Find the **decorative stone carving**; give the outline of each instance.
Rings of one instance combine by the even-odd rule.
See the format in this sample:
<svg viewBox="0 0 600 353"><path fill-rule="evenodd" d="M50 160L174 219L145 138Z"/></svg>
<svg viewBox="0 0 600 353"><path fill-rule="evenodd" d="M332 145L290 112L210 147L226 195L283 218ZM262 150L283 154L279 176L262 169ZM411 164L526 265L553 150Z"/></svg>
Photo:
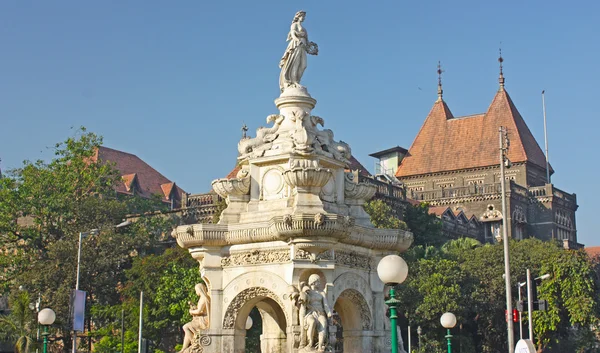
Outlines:
<svg viewBox="0 0 600 353"><path fill-rule="evenodd" d="M290 31L287 38L288 45L284 54L280 61L279 66L281 69L279 84L282 93L286 88L300 86L300 82L307 65L307 54L314 55L318 55L318 47L316 43L308 41L308 36L306 31L302 25L306 15L305 11L298 11L295 15L291 25Z"/></svg>
<svg viewBox="0 0 600 353"><path fill-rule="evenodd" d="M326 348L332 348L327 346L327 336L329 324L329 320L332 316L332 312L328 304L326 291L321 291L321 277L317 274L312 274L309 278L307 283L301 282L297 289L293 286L288 287L288 295L293 304L299 308L299 322L301 330L299 346L301 352L324 352Z"/></svg>
<svg viewBox="0 0 600 353"><path fill-rule="evenodd" d="M325 220L325 215L322 213L316 213L314 217L315 226L318 227L322 226L324 224Z"/></svg>
<svg viewBox="0 0 600 353"><path fill-rule="evenodd" d="M224 178L215 180L212 183L213 190L221 197L226 198L232 196L240 196L249 194L250 188L250 176L248 175L242 178L228 179Z"/></svg>
<svg viewBox="0 0 600 353"><path fill-rule="evenodd" d="M313 263L315 263L320 260L333 260L333 254L331 250L325 251L317 255L314 254L309 252L302 249L296 249L295 255L294 258L296 259L305 260L309 260Z"/></svg>
<svg viewBox="0 0 600 353"><path fill-rule="evenodd" d="M208 347L212 343L212 339L210 337L199 332L198 332L194 334L194 336L192 342L190 346L184 350L181 351L181 353L202 353L206 352L204 347Z"/></svg>
<svg viewBox="0 0 600 353"><path fill-rule="evenodd" d="M354 268L358 268L368 270L372 270L371 257L354 252L339 251L335 251L335 263L338 264Z"/></svg>
<svg viewBox="0 0 600 353"><path fill-rule="evenodd" d="M201 330L207 330L210 326L210 297L208 293L208 289L205 283L198 283L195 287L196 294L200 297L196 306L189 302L190 307L189 312L192 316L192 320L183 326L184 336L183 346L180 353L194 353L203 352ZM204 346L210 344L210 337L204 336L204 343L208 338L208 344L204 344ZM195 344L191 344L193 340Z"/></svg>
<svg viewBox="0 0 600 353"><path fill-rule="evenodd" d="M285 263L291 261L290 255L290 251L286 249L282 250L278 250L262 251L256 250L240 253L236 253L221 259L221 265L224 267L239 266L252 265L276 263Z"/></svg>
<svg viewBox="0 0 600 353"><path fill-rule="evenodd" d="M238 144L239 160L244 160L250 157L256 158L262 156L266 151L272 147L272 143L278 136L277 132L285 118L283 115L273 114L267 117L267 123L274 122L274 126L270 128L261 127L257 129L255 138L243 138Z"/></svg>
<svg viewBox="0 0 600 353"><path fill-rule="evenodd" d="M334 203L337 201L337 194L335 178L331 177L328 181L322 188L321 190L320 197L322 200L327 202Z"/></svg>
<svg viewBox="0 0 600 353"><path fill-rule="evenodd" d="M285 185L282 173L283 173L283 169L280 167L269 168L262 176L261 191L261 199L266 200L284 197L283 189Z"/></svg>
<svg viewBox="0 0 600 353"><path fill-rule="evenodd" d="M502 219L502 213L498 210L496 210L494 205L492 204L491 204L487 206L487 209L483 214L480 219L483 222L497 221L501 221Z"/></svg>
<svg viewBox="0 0 600 353"><path fill-rule="evenodd" d="M285 180L288 185L292 187L317 187L319 188L325 185L331 176L331 170L323 168L316 168L294 168L286 170L283 174Z"/></svg>
<svg viewBox="0 0 600 353"><path fill-rule="evenodd" d="M269 290L263 287L252 287L242 291L232 300L227 309L223 322L223 329L231 329L235 328L235 321L237 317L238 312L248 301L257 297L267 297L273 300L279 304L281 308L284 308L283 304L278 296ZM282 309L284 313L286 311Z"/></svg>
<svg viewBox="0 0 600 353"><path fill-rule="evenodd" d="M336 159L342 161L347 164L351 156L351 150L350 146L346 143L342 141L338 142L334 140L334 136L333 131L329 129L326 129L321 131L316 131L316 139L315 146L317 154L325 155Z"/></svg>
<svg viewBox="0 0 600 353"><path fill-rule="evenodd" d="M369 216L364 209L365 202L373 198L377 190L377 186L366 182L359 182L358 171L354 171L350 172L345 172L344 187L345 201L348 206L350 206L350 215L356 219L357 224L365 226L371 226L371 221Z"/></svg>
<svg viewBox="0 0 600 353"><path fill-rule="evenodd" d="M377 190L377 186L376 185L364 182L359 182L358 179L357 172L345 172L345 180L344 187L346 201L355 200L362 205L367 201L374 197Z"/></svg>

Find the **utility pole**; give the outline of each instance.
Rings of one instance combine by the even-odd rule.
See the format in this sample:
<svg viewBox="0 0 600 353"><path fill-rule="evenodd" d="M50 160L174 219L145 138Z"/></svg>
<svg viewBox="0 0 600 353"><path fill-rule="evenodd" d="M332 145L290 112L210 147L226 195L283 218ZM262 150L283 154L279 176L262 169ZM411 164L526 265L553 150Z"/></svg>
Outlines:
<svg viewBox="0 0 600 353"><path fill-rule="evenodd" d="M143 291L141 291L140 294L140 305L139 324L139 328L138 347L138 353L142 353L142 335L143 315Z"/></svg>
<svg viewBox="0 0 600 353"><path fill-rule="evenodd" d="M124 328L125 330L124 321L124 309L122 309L121 314L121 353L124 353Z"/></svg>
<svg viewBox="0 0 600 353"><path fill-rule="evenodd" d="M506 128L501 126L499 129L499 145L501 189L502 213L503 239L505 270L506 307L507 312L506 312L509 353L514 353L515 346L514 337L513 314L512 299L510 275L509 245L508 241L507 222L508 215L506 203L505 172L505 163L508 168L510 166L510 162L507 157L509 142Z"/></svg>
<svg viewBox="0 0 600 353"><path fill-rule="evenodd" d="M544 124L544 130L545 146L546 168L547 183L550 184L551 182L550 175L549 162L548 143L547 132L546 115L545 94L545 90L543 90L542 93L543 112Z"/></svg>

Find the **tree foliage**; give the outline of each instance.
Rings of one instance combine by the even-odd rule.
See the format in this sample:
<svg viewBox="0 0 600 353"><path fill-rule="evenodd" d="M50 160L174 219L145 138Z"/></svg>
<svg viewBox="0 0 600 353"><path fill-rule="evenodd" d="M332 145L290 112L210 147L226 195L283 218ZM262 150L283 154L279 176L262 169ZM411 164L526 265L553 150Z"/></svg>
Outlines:
<svg viewBox="0 0 600 353"><path fill-rule="evenodd" d="M492 353L507 351L505 311L506 305L505 294L503 244L483 245L467 238L447 242L442 248L416 246L403 255L409 265L409 276L398 292L406 324L423 327L423 341L442 341L444 333L439 324L439 318L446 311L451 311L457 316L459 325L454 333L455 339L461 342L462 352L475 352ZM600 315L598 310L599 290L594 265L583 251L564 250L558 244L532 239L520 241L511 241L510 245L513 304L517 301L517 282L524 282L526 269L530 269L534 277L547 273L551 275L550 279L542 281L538 289L539 298L549 300L549 310L533 312L536 345L540 352L593 352L593 348L598 342L591 328L597 326ZM438 348L427 346L432 353ZM522 317L526 325L526 314Z"/></svg>
<svg viewBox="0 0 600 353"><path fill-rule="evenodd" d="M29 308L30 302L30 297L27 291L20 290L11 296L9 303L11 309L9 314L4 316L0 316L0 342L7 342L14 343L14 348L16 353L26 353L31 352L36 345L35 337L36 319L33 314L33 311Z"/></svg>
<svg viewBox="0 0 600 353"><path fill-rule="evenodd" d="M75 289L79 233L99 228L99 235L84 238L81 244L80 289L88 293L87 308L97 305L113 305L120 302L119 290L126 281L125 269L131 267L132 261L140 255L157 251L156 243L172 228L174 220L167 217L140 216L135 223L124 229L117 230L114 226L122 221L130 213L162 210L164 206L154 200L142 200L132 197L117 197L113 187L118 180L119 174L110 163L99 162L94 159L97 149L102 144L102 138L81 128L75 136L55 145L55 157L50 161L24 162L23 166L10 171L7 177L0 179L0 248L5 255L0 259L3 294L21 287L32 293L41 293L42 305L53 309L57 315L55 326L59 331L57 337L68 351L70 340L69 304L71 291Z"/></svg>
<svg viewBox="0 0 600 353"><path fill-rule="evenodd" d="M377 199L365 203L364 208L371 218L371 223L377 228L400 229L408 230L406 223L399 219L393 214L392 209L388 204L381 200Z"/></svg>

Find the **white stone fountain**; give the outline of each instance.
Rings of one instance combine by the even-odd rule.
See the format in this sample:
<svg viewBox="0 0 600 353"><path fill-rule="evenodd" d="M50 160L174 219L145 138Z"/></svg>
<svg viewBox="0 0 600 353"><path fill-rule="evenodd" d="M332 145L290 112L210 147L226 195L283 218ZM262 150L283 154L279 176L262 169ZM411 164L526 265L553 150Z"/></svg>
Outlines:
<svg viewBox="0 0 600 353"><path fill-rule="evenodd" d="M306 13L298 12L294 18L288 39L290 43L280 63L282 70L280 78L281 94L274 102L280 113L267 116L271 127L258 129L254 138L243 138L238 145L239 171L236 178L215 180L212 184L214 191L227 200L227 205L218 224L199 224L178 226L173 232L178 244L187 249L200 264L201 274L207 288L197 288L200 298L198 305L192 308L194 319L190 324L188 352L241 353L245 348L245 327L249 313L256 306L262 318L261 353L284 352L340 351L347 352L384 352L389 350L389 324L385 316L383 285L376 273L376 265L383 256L404 251L412 244L412 234L401 229L374 229L362 205L375 195L376 186L359 182L357 177L347 169L351 151L347 143L335 141L332 130L319 130L325 120L311 113L317 103L300 83L306 64L306 54L317 54L317 45L308 41L302 22ZM335 324L331 316L334 311L341 322ZM343 343L335 341L337 336L343 336ZM336 331L342 327L343 335Z"/></svg>

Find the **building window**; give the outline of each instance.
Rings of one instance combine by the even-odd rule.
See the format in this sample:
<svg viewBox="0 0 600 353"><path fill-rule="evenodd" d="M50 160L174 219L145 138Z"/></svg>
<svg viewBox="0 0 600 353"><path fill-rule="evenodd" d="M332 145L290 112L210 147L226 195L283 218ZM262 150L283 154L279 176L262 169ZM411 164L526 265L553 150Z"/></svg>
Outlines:
<svg viewBox="0 0 600 353"><path fill-rule="evenodd" d="M516 224L514 230L515 230L515 234L514 238L518 240L523 240L525 236L525 225L521 223L517 223L519 224Z"/></svg>

